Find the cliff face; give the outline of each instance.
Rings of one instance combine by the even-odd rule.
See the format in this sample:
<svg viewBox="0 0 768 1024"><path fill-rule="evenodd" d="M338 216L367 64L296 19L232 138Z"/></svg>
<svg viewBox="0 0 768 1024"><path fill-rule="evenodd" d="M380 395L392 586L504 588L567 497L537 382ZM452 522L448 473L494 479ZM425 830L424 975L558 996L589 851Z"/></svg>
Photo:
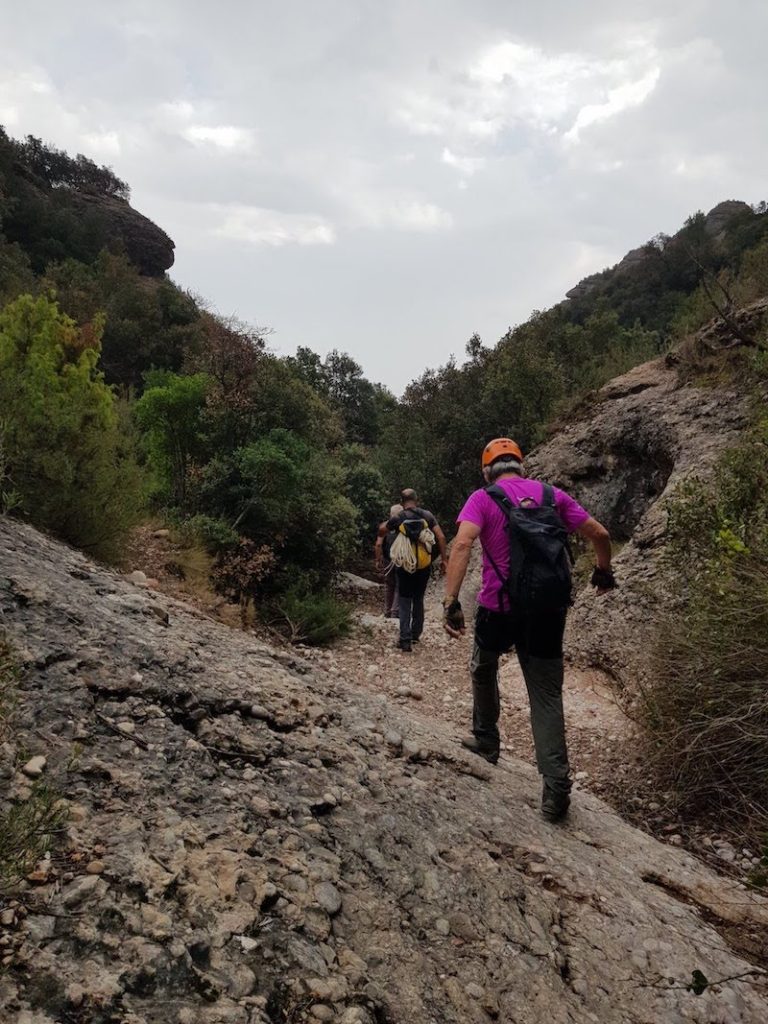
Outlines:
<svg viewBox="0 0 768 1024"><path fill-rule="evenodd" d="M695 994L685 987L697 969L713 982L751 970L708 922L747 921L756 932L768 927L768 906L684 854L630 828L598 800L579 793L569 824L553 828L539 819L537 778L528 767L510 761L493 769L463 753L446 729L257 643L127 582L28 528L0 518L0 620L22 663L12 727L0 749L0 791L4 809L28 802L34 774L67 798L67 823L52 852L0 913L5 974L0 977L0 1018L26 1024L133 1022L199 1024L337 1021L343 1024L469 1024L496 1020L520 1024L681 1022L758 1024L768 1014L768 991L752 976Z"/></svg>
<svg viewBox="0 0 768 1024"><path fill-rule="evenodd" d="M71 192L67 197L67 202L79 215L96 217L103 229L106 246L119 242L124 248L127 256L143 275L160 278L174 263L174 243L168 235L148 218L137 211L123 199L84 192Z"/></svg>
<svg viewBox="0 0 768 1024"><path fill-rule="evenodd" d="M652 617L668 613L679 594L673 571L662 559L666 528L665 501L683 479L691 475L706 479L718 455L735 443L749 420L749 401L743 393L733 390L681 384L677 371L661 359L640 366L602 388L593 406L534 452L525 464L528 474L550 480L576 496L593 515L608 527L614 540L624 544L614 561L620 588L598 601L590 587L580 593L569 620L569 653L580 662L601 667L621 679L629 679L641 671Z"/></svg>

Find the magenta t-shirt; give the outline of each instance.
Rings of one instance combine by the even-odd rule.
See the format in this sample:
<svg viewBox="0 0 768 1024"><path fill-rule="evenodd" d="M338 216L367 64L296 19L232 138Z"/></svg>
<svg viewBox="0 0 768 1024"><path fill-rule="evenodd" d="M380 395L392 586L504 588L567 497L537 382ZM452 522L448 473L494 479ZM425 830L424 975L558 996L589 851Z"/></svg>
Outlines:
<svg viewBox="0 0 768 1024"><path fill-rule="evenodd" d="M497 611L499 608L499 592L502 584L486 555L488 551L502 575L506 576L509 568L509 539L506 530L507 517L483 488L471 494L457 518L457 522L470 522L480 527L480 539L483 551L482 587L477 599L479 605ZM516 506L528 499L540 506L543 496L543 484L539 481L523 478L508 478L496 482ZM589 518L589 513L566 493L557 488L553 488L556 508L568 533L576 532Z"/></svg>

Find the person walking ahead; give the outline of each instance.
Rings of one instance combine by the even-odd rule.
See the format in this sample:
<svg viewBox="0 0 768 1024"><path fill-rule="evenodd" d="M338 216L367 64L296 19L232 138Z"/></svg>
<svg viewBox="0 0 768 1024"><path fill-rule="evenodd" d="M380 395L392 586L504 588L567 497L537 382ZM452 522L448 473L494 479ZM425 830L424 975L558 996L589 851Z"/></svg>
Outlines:
<svg viewBox="0 0 768 1024"><path fill-rule="evenodd" d="M402 652L412 652L412 644L419 641L424 625L424 596L431 574L433 544L437 544L441 559L441 572L445 573L448 562L445 536L434 515L429 511L419 507L416 493L411 489L404 489L401 494L403 510L379 527L379 538L383 538L390 531L395 531L397 535L390 547L390 557L396 568L399 597L399 615L400 631L398 645Z"/></svg>
<svg viewBox="0 0 768 1024"><path fill-rule="evenodd" d="M375 543L375 564L378 571L383 577L384 587L384 609L383 613L385 618L399 618L399 597L395 567L391 562L389 552L391 545L395 538L394 532L386 530L387 520L380 525ZM389 519L396 517L403 511L403 507L400 503L390 506ZM383 526L385 531L382 536L381 530Z"/></svg>
<svg viewBox="0 0 768 1024"><path fill-rule="evenodd" d="M577 532L593 544L597 563L591 581L601 595L616 586L611 566L611 545L608 531L565 492L524 476L521 449L511 438L496 438L484 448L481 461L483 476L489 486L472 493L458 516L459 529L452 548L444 601L444 626L449 635L456 638L466 631L459 596L473 544L479 536L483 553L482 588L478 596L471 670L473 689L473 735L461 743L495 765L500 755L498 665L500 656L515 647L528 692L537 765L543 780L542 812L549 821L561 820L569 810L571 785L563 715L563 637L568 606L571 602L570 558L566 535Z"/></svg>

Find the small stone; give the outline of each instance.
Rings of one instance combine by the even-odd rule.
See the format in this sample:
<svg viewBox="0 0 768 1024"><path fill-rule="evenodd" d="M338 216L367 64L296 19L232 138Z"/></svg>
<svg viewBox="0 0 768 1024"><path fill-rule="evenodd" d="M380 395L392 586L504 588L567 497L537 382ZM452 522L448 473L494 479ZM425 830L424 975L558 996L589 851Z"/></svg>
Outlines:
<svg viewBox="0 0 768 1024"><path fill-rule="evenodd" d="M264 817L269 817L271 812L271 806L268 800L256 796L251 799L250 804L252 810L257 814Z"/></svg>
<svg viewBox="0 0 768 1024"><path fill-rule="evenodd" d="M170 530L164 528L153 531L153 537L160 539L166 539L170 537Z"/></svg>
<svg viewBox="0 0 768 1024"><path fill-rule="evenodd" d="M667 840L670 845L677 846L682 846L683 841L682 836L678 834L670 835Z"/></svg>
<svg viewBox="0 0 768 1024"><path fill-rule="evenodd" d="M586 980L582 978L574 978L571 983L571 989L578 995L583 996L587 995L588 987Z"/></svg>
<svg viewBox="0 0 768 1024"><path fill-rule="evenodd" d="M484 994L484 989L476 983L470 982L465 987L466 994L472 998L479 1000L483 998Z"/></svg>
<svg viewBox="0 0 768 1024"><path fill-rule="evenodd" d="M315 899L320 906L331 916L335 915L340 911L342 904L342 898L338 890L331 882L325 881L317 885L314 891Z"/></svg>
<svg viewBox="0 0 768 1024"><path fill-rule="evenodd" d="M79 905L89 898L95 895L99 886L104 886L104 883L95 875L78 877L67 886L62 892L62 901L64 906L70 909Z"/></svg>
<svg viewBox="0 0 768 1024"><path fill-rule="evenodd" d="M69 820L74 823L82 823L86 819L88 814L87 809L83 806L78 804L74 804L69 807L68 814Z"/></svg>
<svg viewBox="0 0 768 1024"><path fill-rule="evenodd" d="M406 686L399 686L396 691L397 696L407 698L411 696L411 689Z"/></svg>
<svg viewBox="0 0 768 1024"><path fill-rule="evenodd" d="M585 771L580 771L575 773L574 779L578 781L583 781L589 778L589 773Z"/></svg>
<svg viewBox="0 0 768 1024"><path fill-rule="evenodd" d="M117 728L123 733L127 735L132 735L135 731L136 727L134 722L129 720L125 720L117 723Z"/></svg>
<svg viewBox="0 0 768 1024"><path fill-rule="evenodd" d="M0 924L7 927L13 925L15 918L15 911L11 907L0 912Z"/></svg>
<svg viewBox="0 0 768 1024"><path fill-rule="evenodd" d="M135 570L129 574L128 579L130 582L137 586L146 587L147 583L147 576L142 570Z"/></svg>
<svg viewBox="0 0 768 1024"><path fill-rule="evenodd" d="M100 875L105 869L105 865L103 861L96 859L94 859L87 864L85 869L88 874L95 875Z"/></svg>
<svg viewBox="0 0 768 1024"><path fill-rule="evenodd" d="M322 1021L330 1021L334 1019L335 1015L333 1008L325 1004L319 1003L311 1005L310 1012L315 1019Z"/></svg>
<svg viewBox="0 0 768 1024"><path fill-rule="evenodd" d="M47 762L47 758L42 755L33 756L23 767L21 772L29 778L39 778L45 769Z"/></svg>
<svg viewBox="0 0 768 1024"><path fill-rule="evenodd" d="M440 934L447 937L450 933L450 925L448 921L444 918L440 918L435 921L435 930Z"/></svg>

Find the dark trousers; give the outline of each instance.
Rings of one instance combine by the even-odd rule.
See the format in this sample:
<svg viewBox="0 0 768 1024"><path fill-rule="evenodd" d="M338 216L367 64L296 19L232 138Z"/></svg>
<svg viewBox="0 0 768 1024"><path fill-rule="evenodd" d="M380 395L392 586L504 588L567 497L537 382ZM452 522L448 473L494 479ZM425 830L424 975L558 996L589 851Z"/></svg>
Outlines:
<svg viewBox="0 0 768 1024"><path fill-rule="evenodd" d="M409 573L398 567L397 572L397 583L399 591L399 605L400 643L406 643L418 639L423 631L424 621L424 595L431 576L431 566L418 570L414 573Z"/></svg>
<svg viewBox="0 0 768 1024"><path fill-rule="evenodd" d="M498 665L501 655L515 648L529 696L532 730L538 769L550 789L567 793L570 789L569 767L566 743L562 694L563 680L563 656L562 643L567 611L540 612L523 617L511 614L506 614L479 607L476 615L474 647L471 664L473 688L473 733L486 745L499 747L498 721L500 710L498 683Z"/></svg>

